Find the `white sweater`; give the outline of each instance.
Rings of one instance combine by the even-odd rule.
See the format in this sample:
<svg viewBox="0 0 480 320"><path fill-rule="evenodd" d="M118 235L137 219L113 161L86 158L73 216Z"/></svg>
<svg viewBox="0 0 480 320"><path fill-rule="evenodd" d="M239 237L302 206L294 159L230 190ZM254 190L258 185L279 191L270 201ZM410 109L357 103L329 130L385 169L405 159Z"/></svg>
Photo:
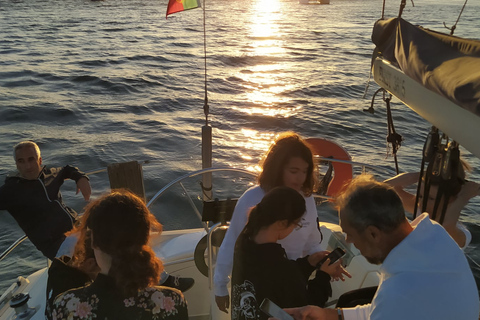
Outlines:
<svg viewBox="0 0 480 320"><path fill-rule="evenodd" d="M427 319L444 320L477 320L479 313L479 297L475 281L465 256L463 252L456 243L438 223L430 220L428 214L424 213L416 218L411 224L414 230L388 254L380 270L381 275L380 284L376 294L371 303L360 307L343 309L345 320L423 320Z"/></svg>
<svg viewBox="0 0 480 320"><path fill-rule="evenodd" d="M229 295L227 287L233 267L233 256L235 244L237 238L247 223L248 215L250 209L260 202L265 194L259 185L247 190L239 199L234 210L228 231L227 232L218 253L214 276L214 291L216 296L225 296ZM303 227L298 230L294 230L288 237L278 241L285 250L289 259L296 259L320 251L321 234L318 228L318 216L314 198L311 196L305 198L307 208L301 222Z"/></svg>

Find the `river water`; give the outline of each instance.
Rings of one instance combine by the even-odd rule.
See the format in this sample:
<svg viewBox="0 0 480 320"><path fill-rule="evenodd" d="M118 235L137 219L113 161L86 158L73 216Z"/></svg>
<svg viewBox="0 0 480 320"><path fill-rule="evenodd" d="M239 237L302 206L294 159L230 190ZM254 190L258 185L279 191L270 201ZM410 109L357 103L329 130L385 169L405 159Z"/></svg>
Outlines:
<svg viewBox="0 0 480 320"><path fill-rule="evenodd" d="M166 0L111 0L101 1L79 0L0 0L0 180L15 169L11 147L21 140L32 139L40 145L44 164L55 167L70 163L86 171L104 168L110 163L138 160L152 162L144 171L147 199L176 176L201 167L201 127L205 122L203 107L205 83L203 28L203 10L197 9L175 14L165 20ZM277 133L290 130L307 137L326 137L343 145L356 161L371 163L393 169L393 159L387 156L385 106L378 102L375 115L361 111L369 106L372 94L378 87L371 81L366 100L362 98L368 80L371 55L374 48L370 40L373 23L381 16L382 2L377 0L331 0L331 5L301 5L295 0L207 0L205 14L207 61L207 85L210 111L209 120L213 128L213 166L230 166L254 170L261 156ZM405 106L394 102L393 116L397 130L405 139L399 153L400 171L419 170L420 153L429 125ZM427 1L408 2L403 17L413 23L448 33L442 24L454 25L464 1ZM27 240L15 252L0 263L0 289L5 289L16 275L27 275L46 262ZM473 233L473 242L466 251L471 261L480 261L477 248L480 242L480 199L474 199L460 216ZM471 2L466 7L454 34L475 39L480 29L480 4ZM23 234L5 211L0 211L0 252ZM85 204L68 180L63 189L66 203L80 212ZM164 217L158 217L167 229L190 225L190 219L178 213L173 222ZM109 188L104 176L91 178L95 197ZM475 167L469 178L480 181L479 159L464 151L464 157ZM385 15L389 17L398 15L398 2L386 4ZM335 212L327 211L324 218L335 222ZM480 272L472 262L475 274Z"/></svg>

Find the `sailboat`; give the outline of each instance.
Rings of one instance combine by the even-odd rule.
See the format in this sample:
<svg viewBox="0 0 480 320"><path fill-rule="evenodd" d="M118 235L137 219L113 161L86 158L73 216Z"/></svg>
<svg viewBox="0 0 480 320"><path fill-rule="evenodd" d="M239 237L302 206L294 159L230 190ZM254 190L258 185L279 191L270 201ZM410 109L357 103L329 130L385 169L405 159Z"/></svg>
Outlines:
<svg viewBox="0 0 480 320"><path fill-rule="evenodd" d="M254 175L249 171L230 168L210 168L207 164L206 168L180 176L161 189L147 202L152 211L164 201L174 198L186 198L194 217L202 222L203 228L166 231L152 241L152 245L157 255L162 258L167 271L173 275L184 277L193 277L196 282L193 288L185 293L191 319L228 319L230 316L220 312L213 302L212 283L212 276L215 264L215 254L221 240L221 234L228 226L227 221L235 202L235 198L249 186L254 183ZM467 68L476 71L467 73L469 79L476 77L476 81L461 84L461 88L474 88L467 97L445 94L453 89L441 88L437 82L431 83L429 73L416 73L420 68L409 69L411 58L402 58L397 54L405 45L393 50L393 54L387 50L392 48L391 41L380 42L379 50L382 54L375 58L373 66L374 79L378 84L403 101L427 120L444 131L475 155L480 156L479 146L473 142L479 129L478 113L470 111L473 105L475 111L480 105L479 83L480 73L478 67L480 45L477 41L455 42L456 38L450 38L442 35L443 41L461 49L454 57L465 55L467 62L473 59L474 63L468 63ZM0 319L5 320L28 313L28 319L44 319L44 314L47 273L47 268L43 268L25 278L20 277L0 296ZM333 294L327 305L333 306L340 295L349 290L378 284L378 266L369 264L354 246L345 242L344 236L338 225L320 221L325 249L331 250L337 247L343 248L346 253L343 262L353 277L347 281L333 283ZM321 138L312 138L311 142L320 145L325 143L328 147L318 148L315 153L320 161L330 161L334 167L336 179L329 183L326 195L317 195L319 199L329 199L336 194L332 191L337 184L345 182L353 174L352 166L368 167L368 165L351 161L347 152L342 152L348 156L343 159L341 153L329 154L334 150L341 151L342 147L335 143ZM397 34L405 35L407 44L411 43L405 32L417 33L421 29L407 24L398 19L389 21L382 21L377 24L381 31L378 38L382 40L397 40ZM205 187L211 184L214 188L205 200ZM464 54L465 49L476 53L476 56ZM226 185L233 186L233 190L226 191ZM464 62L458 61L457 66L463 66ZM466 90L453 90L455 94ZM178 210L188 210L179 205ZM434 64L443 65L435 59ZM374 31L375 42L378 33ZM469 130L462 130L467 124ZM462 107L466 102L467 108Z"/></svg>
<svg viewBox="0 0 480 320"><path fill-rule="evenodd" d="M299 3L302 4L308 4L312 5L313 3L313 5L318 4L330 4L330 0L299 0Z"/></svg>

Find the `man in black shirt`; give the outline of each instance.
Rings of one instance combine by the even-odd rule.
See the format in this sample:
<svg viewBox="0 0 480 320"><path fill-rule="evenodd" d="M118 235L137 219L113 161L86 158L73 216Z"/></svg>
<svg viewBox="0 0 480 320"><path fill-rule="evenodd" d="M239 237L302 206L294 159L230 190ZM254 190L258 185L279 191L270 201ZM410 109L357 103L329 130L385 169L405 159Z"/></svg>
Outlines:
<svg viewBox="0 0 480 320"><path fill-rule="evenodd" d="M64 204L60 190L65 179L73 179L77 185L77 194L79 190L87 202L90 198L91 190L89 180L85 174L74 167L68 165L64 167L54 168L48 168L42 165L42 159L38 145L30 141L24 141L14 146L14 157L18 172L7 177L4 185L0 187L0 210L7 210L15 219L19 225L35 246L49 259L53 259L65 239L65 233L73 228L77 215L75 211Z"/></svg>

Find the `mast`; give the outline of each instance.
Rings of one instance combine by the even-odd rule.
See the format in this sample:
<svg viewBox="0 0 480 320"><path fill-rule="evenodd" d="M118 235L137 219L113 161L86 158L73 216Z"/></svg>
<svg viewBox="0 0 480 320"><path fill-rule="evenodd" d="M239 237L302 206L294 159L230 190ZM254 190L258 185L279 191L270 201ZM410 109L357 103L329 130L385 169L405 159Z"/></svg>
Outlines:
<svg viewBox="0 0 480 320"><path fill-rule="evenodd" d="M203 106L205 117L205 124L202 128L202 169L208 168L212 167L212 128L209 124L209 118L208 120L209 112L208 98L207 83L207 66L206 43L206 35L205 12L205 0L202 7L203 11L203 23L204 45L204 84L205 82L204 89L205 94L204 99L204 106ZM202 185L203 201L212 200L212 173L205 173L202 177Z"/></svg>

